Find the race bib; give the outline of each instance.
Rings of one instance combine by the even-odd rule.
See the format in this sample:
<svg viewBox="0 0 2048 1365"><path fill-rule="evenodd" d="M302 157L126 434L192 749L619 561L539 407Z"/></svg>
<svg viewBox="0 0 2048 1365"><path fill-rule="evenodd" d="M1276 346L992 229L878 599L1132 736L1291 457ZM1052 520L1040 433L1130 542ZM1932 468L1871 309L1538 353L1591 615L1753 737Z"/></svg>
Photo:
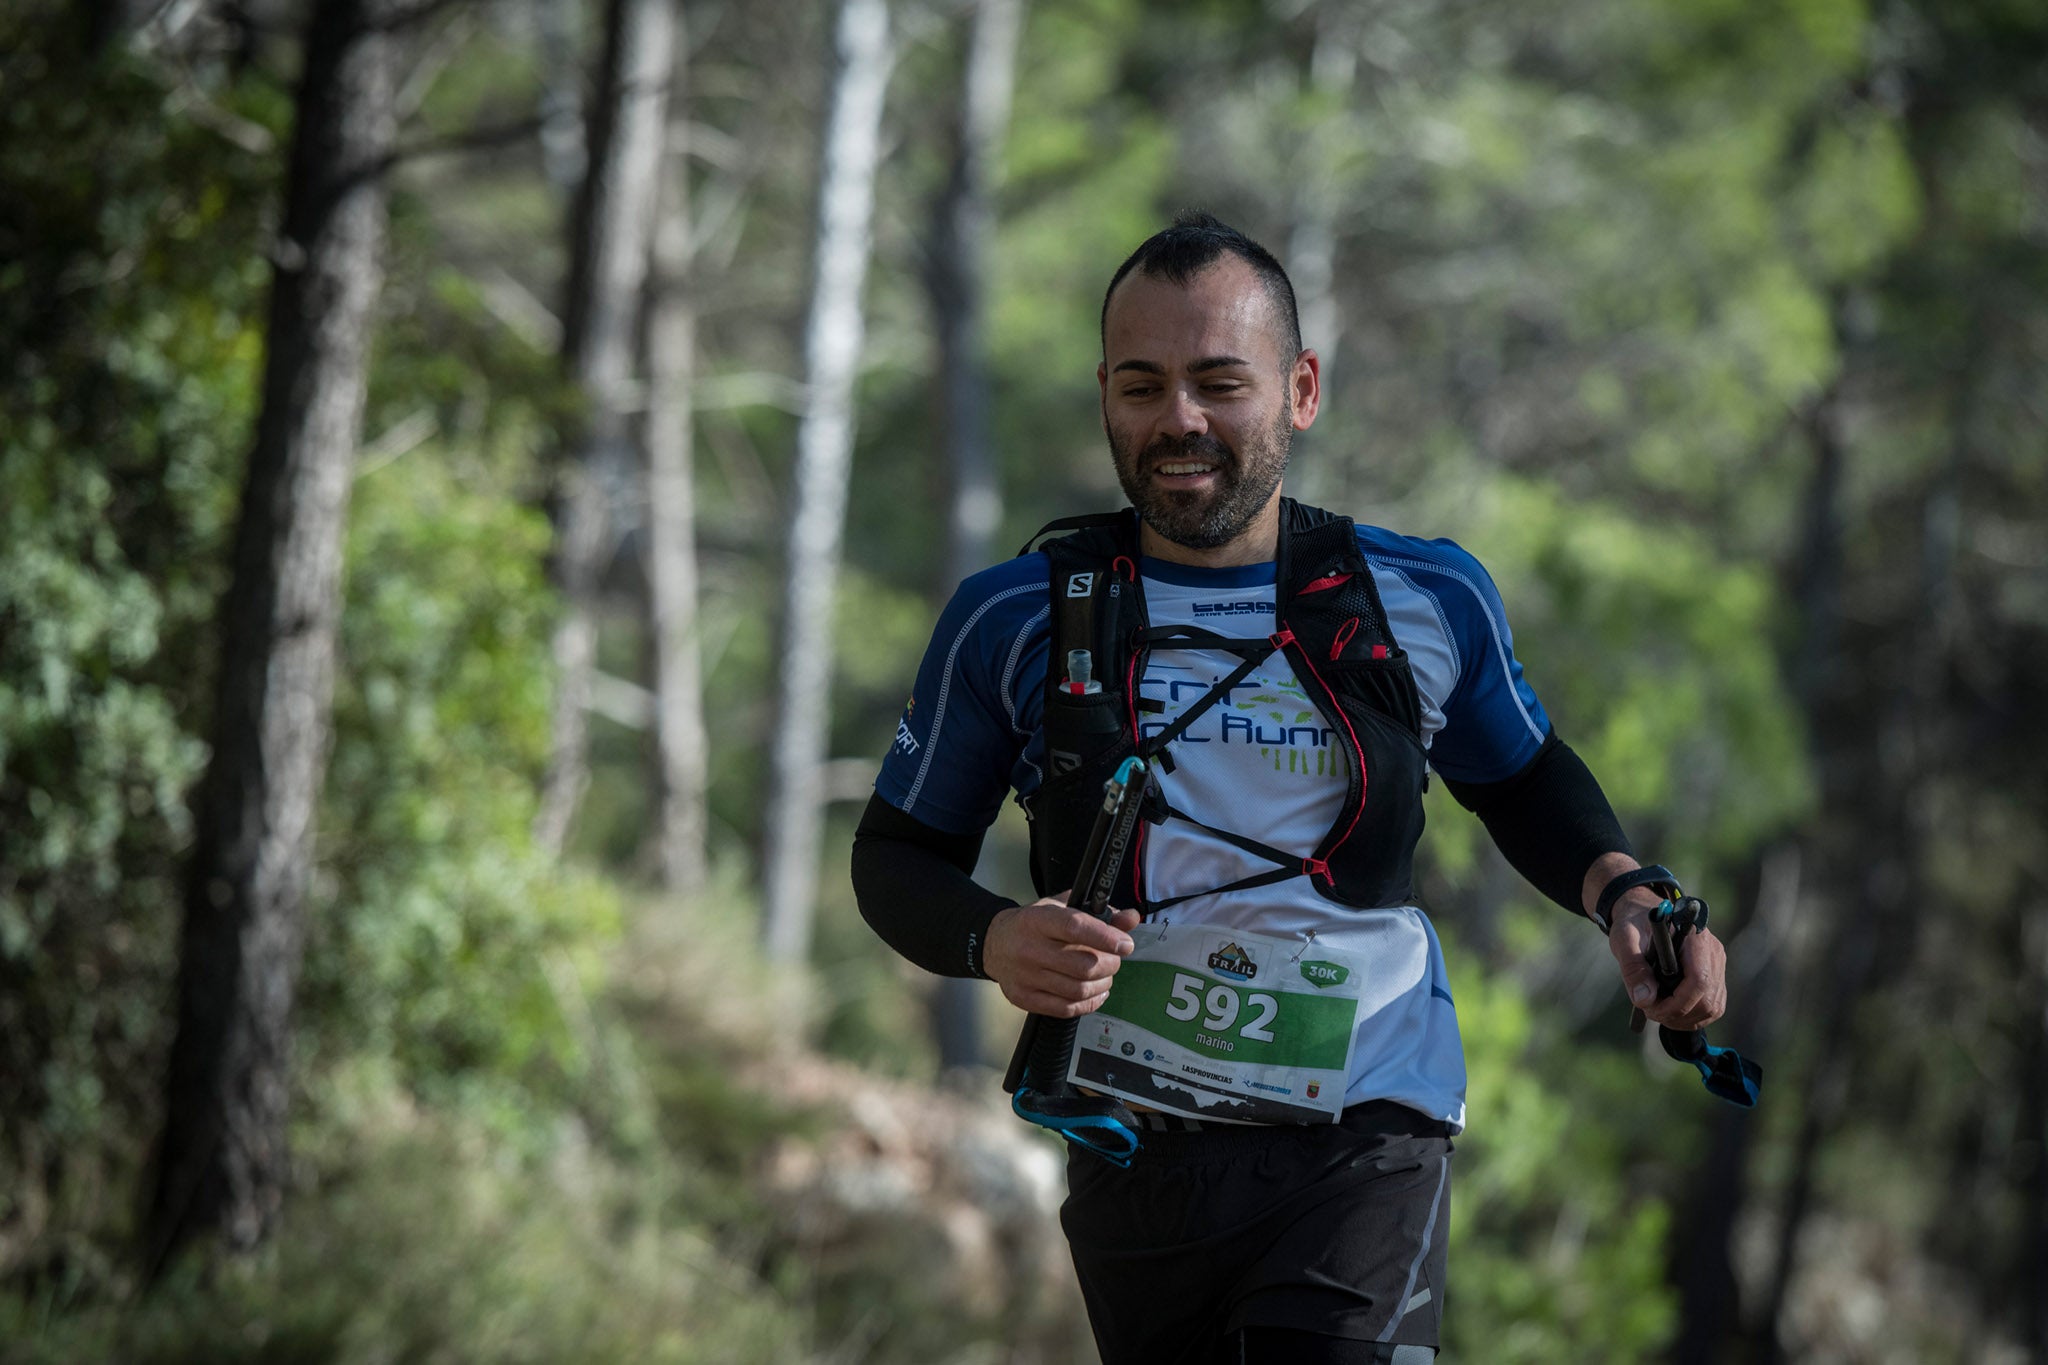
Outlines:
<svg viewBox="0 0 2048 1365"><path fill-rule="evenodd" d="M1273 1124L1335 1122L1343 1107L1359 1005L1363 958L1312 943L1212 927L1140 925L1131 932L1136 949L1120 966L1103 1006L1079 1022L1069 1081L1146 1106L1198 1119Z"/></svg>

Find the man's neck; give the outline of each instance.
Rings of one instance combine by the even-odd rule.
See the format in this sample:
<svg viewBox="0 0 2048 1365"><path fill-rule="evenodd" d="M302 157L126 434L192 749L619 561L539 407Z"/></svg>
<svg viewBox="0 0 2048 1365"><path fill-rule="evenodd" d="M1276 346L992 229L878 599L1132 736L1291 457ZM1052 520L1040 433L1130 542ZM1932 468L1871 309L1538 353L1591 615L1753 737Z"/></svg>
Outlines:
<svg viewBox="0 0 2048 1365"><path fill-rule="evenodd" d="M1221 568L1270 562L1277 557L1279 522L1279 492L1239 535L1221 545L1203 549L1192 548L1166 539L1140 518L1139 537L1141 553L1148 557L1196 567Z"/></svg>

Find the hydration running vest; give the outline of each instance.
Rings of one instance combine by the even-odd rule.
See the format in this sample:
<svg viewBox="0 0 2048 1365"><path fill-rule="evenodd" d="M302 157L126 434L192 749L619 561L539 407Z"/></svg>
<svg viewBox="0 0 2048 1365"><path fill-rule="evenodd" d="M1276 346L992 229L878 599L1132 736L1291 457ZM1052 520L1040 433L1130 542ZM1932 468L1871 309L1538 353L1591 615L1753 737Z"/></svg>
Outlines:
<svg viewBox="0 0 2048 1365"><path fill-rule="evenodd" d="M1040 896L1070 888L1108 778L1133 753L1171 773L1174 741L1278 648L1350 758L1346 799L1331 828L1308 857L1278 849L1247 835L1201 823L1170 807L1155 783L1148 796L1147 820L1181 819L1274 864L1272 869L1215 888L1154 902L1143 897L1143 827L1110 904L1150 915L1195 896L1246 890L1306 875L1324 898L1359 909L1412 904L1412 857L1424 825L1422 798L1427 779L1419 697L1406 655L1395 641L1351 519L1282 498L1276 564L1274 634L1251 639L1232 638L1194 626L1151 627L1144 606L1135 511L1064 518L1047 524L1020 553L1051 531L1073 531L1042 546L1050 561L1051 631L1044 709L1047 766L1041 787L1020 802L1030 822L1033 878ZM1213 649L1238 655L1242 663L1163 731L1141 739L1140 715L1164 710L1138 694L1147 654L1159 647ZM1064 687L1068 650L1089 649L1102 691L1078 696Z"/></svg>

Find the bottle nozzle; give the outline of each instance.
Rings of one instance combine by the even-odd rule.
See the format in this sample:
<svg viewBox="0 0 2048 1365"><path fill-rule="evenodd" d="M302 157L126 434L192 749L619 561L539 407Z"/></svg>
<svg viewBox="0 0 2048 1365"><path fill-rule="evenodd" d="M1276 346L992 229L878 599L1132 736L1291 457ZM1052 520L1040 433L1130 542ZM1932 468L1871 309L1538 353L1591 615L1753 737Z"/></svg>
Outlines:
<svg viewBox="0 0 2048 1365"><path fill-rule="evenodd" d="M1098 693L1102 690L1101 684L1092 678L1092 653L1085 649L1073 649L1067 653L1067 679L1066 690L1072 695L1082 695Z"/></svg>

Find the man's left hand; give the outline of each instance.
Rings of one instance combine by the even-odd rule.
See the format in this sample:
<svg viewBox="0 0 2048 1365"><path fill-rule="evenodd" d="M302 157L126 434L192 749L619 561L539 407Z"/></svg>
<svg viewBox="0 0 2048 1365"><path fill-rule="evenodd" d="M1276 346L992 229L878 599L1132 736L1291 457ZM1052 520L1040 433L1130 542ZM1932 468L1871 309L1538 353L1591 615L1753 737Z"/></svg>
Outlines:
<svg viewBox="0 0 2048 1365"><path fill-rule="evenodd" d="M1678 943L1680 966L1683 976L1668 996L1658 999L1649 914L1662 899L1647 887L1629 891L1616 906L1608 942L1620 968L1631 1002L1644 1010L1648 1019L1678 1031L1695 1031L1723 1015L1727 1001L1725 948L1709 929L1686 934Z"/></svg>

